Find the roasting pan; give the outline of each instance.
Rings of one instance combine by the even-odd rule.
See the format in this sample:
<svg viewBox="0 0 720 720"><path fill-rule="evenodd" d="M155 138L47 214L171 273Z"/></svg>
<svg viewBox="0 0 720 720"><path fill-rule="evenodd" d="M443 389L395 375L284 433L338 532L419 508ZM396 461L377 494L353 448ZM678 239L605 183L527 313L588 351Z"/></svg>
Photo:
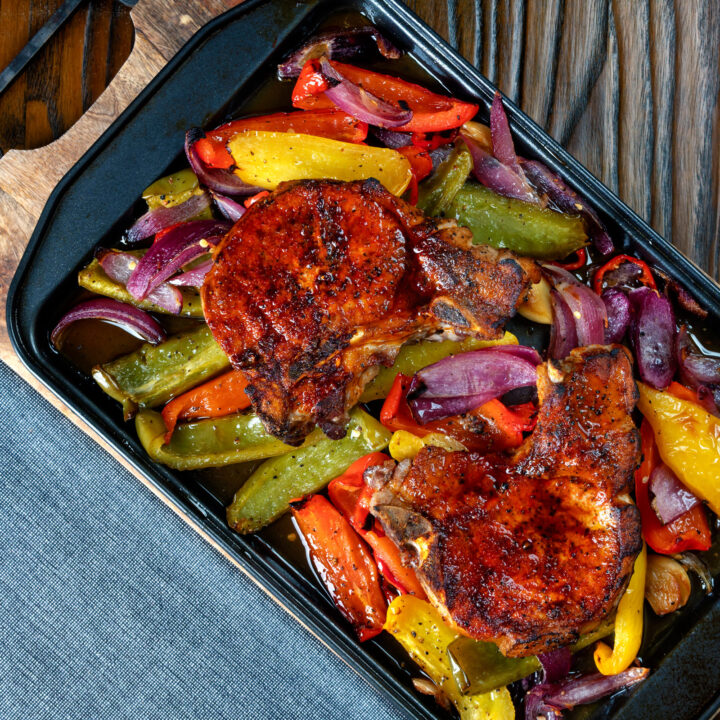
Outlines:
<svg viewBox="0 0 720 720"><path fill-rule="evenodd" d="M43 212L12 283L8 299L8 329L16 353L33 374L68 405L156 488L178 512L202 530L272 597L395 706L402 717L424 719L447 717L447 713L411 688L412 666L390 636L359 644L303 561L284 551L279 532L272 531L242 538L225 525L226 493L203 481L202 475L177 472L150 462L136 438L133 425L123 423L118 405L100 391L96 384L50 346L49 332L76 291L76 275L102 241L119 236L141 209L137 200L142 190L158 177L181 166L184 132L188 127L217 125L233 114L277 111L289 105L288 98L267 89L279 60L324 25L357 21L359 14L377 26L410 56L398 73L418 79L442 91L479 102L486 119L495 87L398 0L249 0L202 27L58 184ZM656 626L652 640L643 647L642 660L652 671L649 679L629 692L567 715L579 718L710 720L720 708L720 600L695 592L692 605ZM709 312L708 325L720 329L720 287L647 225L510 101L505 105L520 155L537 158L559 173L598 209L619 249L649 260L687 287Z"/></svg>

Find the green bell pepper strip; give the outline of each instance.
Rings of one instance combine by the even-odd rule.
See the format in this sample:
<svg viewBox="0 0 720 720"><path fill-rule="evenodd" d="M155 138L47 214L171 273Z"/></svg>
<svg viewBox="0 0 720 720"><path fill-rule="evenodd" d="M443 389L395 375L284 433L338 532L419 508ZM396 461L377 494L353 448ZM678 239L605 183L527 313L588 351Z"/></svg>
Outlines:
<svg viewBox="0 0 720 720"><path fill-rule="evenodd" d="M400 350L392 366L381 368L378 374L366 387L359 402L369 402L387 397L398 373L412 376L419 370L448 356L495 345L510 344L517 344L518 340L513 334L506 331L503 337L497 340L480 340L472 337L459 341L444 341L436 342L427 340L403 346Z"/></svg>
<svg viewBox="0 0 720 720"><path fill-rule="evenodd" d="M138 407L154 407L165 403L174 397L219 373L230 366L229 359L215 341L207 325L201 325L196 330L175 336L157 345L146 343L134 352L93 368L92 376L104 391L123 405L124 416L127 420L134 415Z"/></svg>
<svg viewBox="0 0 720 720"><path fill-rule="evenodd" d="M249 534L266 526L288 510L290 501L321 490L332 480L342 474L356 460L370 453L385 449L392 435L376 420L358 408L351 412L346 436L339 440L332 440L324 436L317 442L269 460L260 465L235 495L232 503L227 509L227 518L229 526L243 534Z"/></svg>
<svg viewBox="0 0 720 720"><path fill-rule="evenodd" d="M154 209L158 207L172 207L186 201L190 196L202 192L198 179L194 172L188 168L161 178L154 182L143 191L142 197L147 203L149 209Z"/></svg>
<svg viewBox="0 0 720 720"><path fill-rule="evenodd" d="M138 301L134 299L123 285L109 278L97 259L93 259L90 264L81 270L78 275L78 282L80 286L92 292L154 312L168 314L168 310L162 308L146 300ZM179 288L183 298L183 302L180 314L187 317L203 318L203 313L201 299L198 291L193 288ZM137 254L142 255L144 251Z"/></svg>
<svg viewBox="0 0 720 720"><path fill-rule="evenodd" d="M269 458L286 453L296 449L268 434L259 418L252 412L201 420L177 426L169 443L165 444L166 427L160 413L150 410L140 410L135 418L136 431L143 447L152 460L178 470L193 470L211 467L216 467ZM316 429L306 439L305 446L323 438L322 430Z"/></svg>
<svg viewBox="0 0 720 720"><path fill-rule="evenodd" d="M442 162L431 176L419 185L417 207L424 211L427 215L435 216L444 214L450 206L456 194L463 186L467 180L473 167L472 157L465 143L460 142L453 150L446 160Z"/></svg>
<svg viewBox="0 0 720 720"><path fill-rule="evenodd" d="M477 641L463 636L456 639L447 647L454 677L462 694L471 695L488 692L526 677L542 668L539 658L533 655L524 657L505 657L494 643ZM581 636L577 642L570 646L570 651L574 653L611 634L614 627L614 617L605 620L594 630Z"/></svg>
<svg viewBox="0 0 720 720"><path fill-rule="evenodd" d="M459 224L468 227L473 233L474 242L511 250L523 255L543 259L562 259L587 244L587 235L583 219L579 216L571 216L515 199L502 197L477 182L468 182L454 197L446 213L447 217L455 218Z"/></svg>

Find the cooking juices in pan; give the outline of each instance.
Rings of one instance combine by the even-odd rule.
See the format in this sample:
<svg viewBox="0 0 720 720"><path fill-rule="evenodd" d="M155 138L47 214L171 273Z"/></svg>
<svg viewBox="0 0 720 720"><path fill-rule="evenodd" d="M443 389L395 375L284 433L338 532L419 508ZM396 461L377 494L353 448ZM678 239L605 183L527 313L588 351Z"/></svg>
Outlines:
<svg viewBox="0 0 720 720"><path fill-rule="evenodd" d="M91 320L76 323L66 331L61 352L85 374L94 366L136 349L141 343L114 326ZM698 582L693 581L693 595L683 610L660 619L645 611L646 630L640 657L645 665L652 667L654 659L659 658L669 645L671 628L686 625L706 597ZM201 486L226 506L234 493L258 465L259 461L220 468L192 471L182 475L184 482ZM298 538L296 529L287 515L258 533L259 539L296 570L309 577L315 576L305 556L305 551ZM288 109L290 84L268 79L235 115L246 116ZM690 314L680 313L678 320L688 327L691 336L709 354L720 353L720 343L707 322ZM543 329L519 317L507 324L507 329L516 334L522 344L534 345L540 351L546 351L547 335ZM406 78L416 79L424 74L407 55L403 60L394 62L390 68L385 62L375 63L386 72ZM381 643L411 678L421 674L387 635L383 635L375 641ZM158 318L170 334L198 326L195 320L162 315ZM583 280L590 279L595 271L605 260L596 250L588 248L589 259L579 272ZM704 557L714 576L720 569L717 548L713 548ZM591 654L587 651L579 656L578 668L587 671L593 670ZM100 247L112 247L118 244L118 236L101 239ZM511 689L518 699L523 693L517 682ZM378 415L379 405L373 404L368 407L374 415ZM85 295L79 292L75 300L81 300Z"/></svg>

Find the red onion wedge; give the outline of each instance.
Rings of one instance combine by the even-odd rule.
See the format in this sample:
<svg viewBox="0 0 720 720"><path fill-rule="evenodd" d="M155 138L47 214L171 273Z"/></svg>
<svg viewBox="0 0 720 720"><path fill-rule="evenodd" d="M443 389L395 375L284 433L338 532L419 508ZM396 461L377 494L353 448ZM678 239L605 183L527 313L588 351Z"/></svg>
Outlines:
<svg viewBox="0 0 720 720"><path fill-rule="evenodd" d="M568 356L571 351L578 346L575 319L570 308L558 291L551 287L550 291L553 314L553 322L551 326L549 348L548 347L549 356L555 359L563 359Z"/></svg>
<svg viewBox="0 0 720 720"><path fill-rule="evenodd" d="M615 288L607 288L602 291L601 297L606 307L608 322L605 334L605 342L609 344L620 343L624 337L630 324L631 316L631 307L630 302L626 294Z"/></svg>
<svg viewBox="0 0 720 720"><path fill-rule="evenodd" d="M682 383L696 390L699 404L713 415L720 416L720 357L705 356L692 351L692 346L686 326L682 325L676 339L676 357L678 365L679 377Z"/></svg>
<svg viewBox="0 0 720 720"><path fill-rule="evenodd" d="M184 202L172 207L159 207L149 211L142 215L125 234L126 241L131 244L137 243L175 224L187 221L194 217L210 206L210 198L206 192L201 194L194 195Z"/></svg>
<svg viewBox="0 0 720 720"><path fill-rule="evenodd" d="M208 260L199 264L195 267L180 274L174 277L168 281L169 284L184 287L202 287L206 275L212 267L212 260Z"/></svg>
<svg viewBox="0 0 720 720"><path fill-rule="evenodd" d="M98 261L109 278L125 286L139 262L140 258L130 253L121 252L112 250L102 250L98 256ZM173 314L179 314L182 308L182 293L176 288L164 282L147 295L145 299Z"/></svg>
<svg viewBox="0 0 720 720"><path fill-rule="evenodd" d="M695 495L684 486L670 468L661 462L652 472L650 479L650 489L654 496L651 503L658 517L665 526L701 502Z"/></svg>
<svg viewBox="0 0 720 720"><path fill-rule="evenodd" d="M548 720L562 717L562 711L571 709L579 705L591 703L634 685L644 680L649 673L649 669L640 667L632 667L615 675L603 675L599 673L568 679L560 683L538 685L527 693L525 700L525 720L537 720L540 716Z"/></svg>
<svg viewBox="0 0 720 720"><path fill-rule="evenodd" d="M537 191L546 195L562 213L579 214L585 219L588 226L589 233L597 250L603 255L609 255L614 249L614 245L604 225L595 211L586 200L565 184L565 182L542 163L538 161L521 159L520 164L527 178Z"/></svg>
<svg viewBox="0 0 720 720"><path fill-rule="evenodd" d="M233 223L237 221L246 211L245 207L231 198L215 192L211 191L211 194L216 206L223 216Z"/></svg>
<svg viewBox="0 0 720 720"><path fill-rule="evenodd" d="M500 93L496 92L494 96L490 111L490 124L493 154L496 159L511 170L517 175L524 178L524 174L520 166L515 150L512 136Z"/></svg>
<svg viewBox="0 0 720 720"><path fill-rule="evenodd" d="M605 340L605 330L608 319L605 304L595 292L585 285L581 283L570 273L563 269L551 264L543 263L542 266L557 291L568 306L574 319L577 336L578 347L596 344L603 344Z"/></svg>
<svg viewBox="0 0 720 720"><path fill-rule="evenodd" d="M195 142L204 136L204 132L196 127L187 131L185 141L185 152L189 163L197 176L200 183L211 190L224 195L237 196L253 195L259 192L264 188L248 185L230 170L217 168L210 168L201 159L194 147Z"/></svg>
<svg viewBox="0 0 720 720"><path fill-rule="evenodd" d="M508 352L499 352L491 348L451 356L420 370L414 377L408 393L409 402L417 421L423 424L431 421L467 412L516 388L535 385L537 378L535 362Z"/></svg>
<svg viewBox="0 0 720 720"><path fill-rule="evenodd" d="M139 262L127 283L127 289L135 299L142 300L159 285L174 275L185 265L194 259L208 252L209 247L216 245L231 226L227 222L208 220L200 220L183 224L171 229L153 244Z"/></svg>
<svg viewBox="0 0 720 720"><path fill-rule="evenodd" d="M388 59L397 59L401 57L401 51L397 48L373 26L362 26L343 30L331 30L320 34L314 37L301 48L290 55L279 65L277 71L279 79L288 79L298 77L307 60L314 59L324 56L339 60L346 60L356 56L377 50L382 56Z"/></svg>
<svg viewBox="0 0 720 720"><path fill-rule="evenodd" d="M398 132L386 129L384 128L374 127L369 131L388 148L393 149L398 149L412 144L412 133Z"/></svg>
<svg viewBox="0 0 720 720"><path fill-rule="evenodd" d="M59 342L62 333L69 325L78 320L91 319L98 319L112 323L137 336L153 344L161 343L166 337L165 331L153 317L146 312L131 305L107 298L98 298L79 303L64 315L52 331L50 338L55 347L59 349Z"/></svg>
<svg viewBox="0 0 720 720"><path fill-rule="evenodd" d="M538 655L538 659L542 665L543 671L543 683L554 683L559 681L565 679L570 671L572 662L572 654L569 647L562 647L550 652Z"/></svg>
<svg viewBox="0 0 720 720"><path fill-rule="evenodd" d="M505 197L515 198L522 201L538 204L539 200L537 195L526 181L523 176L518 175L483 148L471 136L461 132L461 137L465 142L473 158L473 172L477 180L494 192Z"/></svg>
<svg viewBox="0 0 720 720"><path fill-rule="evenodd" d="M643 287L632 291L629 296L633 311L633 319L630 326L630 337L636 359L638 371L642 380L657 389L661 390L667 387L672 380L677 367L675 348L676 324L674 311L669 300L651 288Z"/></svg>
<svg viewBox="0 0 720 720"><path fill-rule="evenodd" d="M398 127L406 124L412 119L413 113L409 108L404 109L375 96L347 79L334 69L325 56L320 61L321 72L330 85L324 94L341 110L361 121L383 128L389 128Z"/></svg>

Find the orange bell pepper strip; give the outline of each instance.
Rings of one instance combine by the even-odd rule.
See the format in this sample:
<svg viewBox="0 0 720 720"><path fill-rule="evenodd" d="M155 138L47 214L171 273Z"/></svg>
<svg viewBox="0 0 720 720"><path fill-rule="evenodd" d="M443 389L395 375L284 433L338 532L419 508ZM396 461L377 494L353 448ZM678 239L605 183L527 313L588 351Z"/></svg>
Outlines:
<svg viewBox="0 0 720 720"><path fill-rule="evenodd" d="M415 419L406 398L411 378L405 375L398 374L381 410L380 422L391 431L404 430L422 438L431 433L442 433L459 441L469 450L485 451L510 449L519 446L524 438L523 433L531 430L534 426L535 406L531 403L526 403L510 409L497 399L491 400L475 410L462 416L451 417L421 425ZM473 432L474 421L483 426L483 433Z"/></svg>
<svg viewBox="0 0 720 720"><path fill-rule="evenodd" d="M369 467L391 461L389 457L382 453L371 453L352 464L345 473L332 481L328 487L328 494L332 502L371 548L378 567L384 578L402 594L412 594L424 599L425 593L413 569L403 563L399 549L370 514L370 500L374 491L364 483L363 473Z"/></svg>
<svg viewBox="0 0 720 720"><path fill-rule="evenodd" d="M263 198L270 195L269 191L264 190L250 197L243 202L244 206L249 209L251 206Z"/></svg>
<svg viewBox="0 0 720 720"><path fill-rule="evenodd" d="M161 412L167 431L165 437L165 444L169 443L178 421L205 418L221 417L242 411L250 406L250 400L245 391L248 383L241 371L237 370L232 370L222 375L192 389L170 401Z"/></svg>
<svg viewBox="0 0 720 720"><path fill-rule="evenodd" d="M443 131L459 127L476 115L479 109L478 105L434 93L419 85L391 76L331 60L331 65L344 77L373 95L393 104L403 103L412 110L413 116L409 122L401 126L393 128L394 131L419 133ZM331 100L323 94L328 85L319 68L318 60L309 60L303 68L294 88L292 96L293 106L307 110L335 107Z"/></svg>
<svg viewBox="0 0 720 720"><path fill-rule="evenodd" d="M640 430L643 460L635 473L635 489L636 503L640 513L643 537L648 545L656 552L662 554L672 554L690 550L708 550L711 545L711 535L706 512L700 503L666 525L662 524L651 504L649 494L650 490L649 481L652 472L661 462L655 441L653 429L647 420L643 419Z"/></svg>
<svg viewBox="0 0 720 720"><path fill-rule="evenodd" d="M340 512L323 495L313 495L290 504L298 528L302 534L315 567L338 609L353 627L361 642L378 635L382 631L386 616L387 604L380 585L377 567L367 547Z"/></svg>
<svg viewBox="0 0 720 720"><path fill-rule="evenodd" d="M657 289L656 283L653 276L650 268L644 261L625 254L621 254L616 256L595 271L593 278L593 289L598 295L602 293L604 276L609 272L616 269L625 262L631 263L639 267L641 271L639 279L644 285L653 289Z"/></svg>
<svg viewBox="0 0 720 720"><path fill-rule="evenodd" d="M234 162L226 147L229 140L237 133L248 130L260 130L278 132L292 132L319 136L342 141L357 143L364 141L368 132L368 125L337 109L333 105L332 109L322 109L303 112L283 112L262 116L240 119L227 123L207 132L205 137L200 139L194 145L201 159L210 167L227 169L233 166Z"/></svg>

